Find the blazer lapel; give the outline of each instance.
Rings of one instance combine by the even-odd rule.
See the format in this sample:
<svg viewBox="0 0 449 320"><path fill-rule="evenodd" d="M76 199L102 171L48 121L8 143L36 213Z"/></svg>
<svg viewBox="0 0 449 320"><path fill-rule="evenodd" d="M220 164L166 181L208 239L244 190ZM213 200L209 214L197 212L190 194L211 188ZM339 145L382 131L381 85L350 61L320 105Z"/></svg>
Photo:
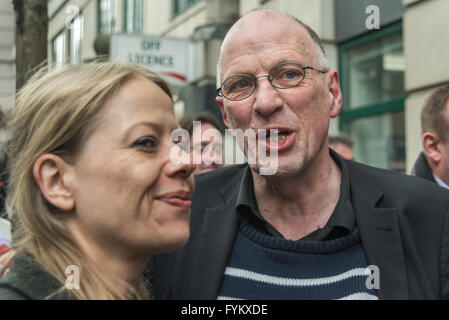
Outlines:
<svg viewBox="0 0 449 320"><path fill-rule="evenodd" d="M397 212L395 208L382 208L380 205L384 192L377 186L368 182L366 175L361 174L357 167L348 166L350 179L351 199L356 218L357 225L360 231L362 244L366 254L369 265L377 266L379 270L380 284L380 288L376 291L380 299L387 299L391 300L400 299L408 299L408 293L407 272L405 262L403 247L399 226Z"/></svg>
<svg viewBox="0 0 449 320"><path fill-rule="evenodd" d="M195 280L192 284L192 294L199 299L216 299L218 295L221 284L237 230L238 230L239 220L235 212L235 205L241 179L241 175L238 175L220 191L226 201L224 205L206 209L204 221L201 230L201 237L196 256L196 262L193 272L195 276Z"/></svg>

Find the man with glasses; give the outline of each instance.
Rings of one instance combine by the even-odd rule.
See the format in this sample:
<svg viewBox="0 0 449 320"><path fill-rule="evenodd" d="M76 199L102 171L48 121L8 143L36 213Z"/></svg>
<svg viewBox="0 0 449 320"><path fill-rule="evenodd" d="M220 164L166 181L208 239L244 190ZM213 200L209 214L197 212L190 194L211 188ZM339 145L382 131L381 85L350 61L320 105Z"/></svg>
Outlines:
<svg viewBox="0 0 449 320"><path fill-rule="evenodd" d="M257 147L268 153L277 152L276 171L268 176L261 173L266 164L258 158L254 164L225 167L197 177L191 215L191 237L185 247L173 253L155 256L151 264L154 296L164 299L435 299L449 297L449 193L428 182L344 160L328 147L329 120L338 116L342 102L337 71L330 68L319 38L309 27L292 17L272 10L258 10L245 15L230 29L223 42L218 63L218 95L216 99L226 125L231 129L257 132ZM251 152L249 143L243 146L247 154Z"/></svg>

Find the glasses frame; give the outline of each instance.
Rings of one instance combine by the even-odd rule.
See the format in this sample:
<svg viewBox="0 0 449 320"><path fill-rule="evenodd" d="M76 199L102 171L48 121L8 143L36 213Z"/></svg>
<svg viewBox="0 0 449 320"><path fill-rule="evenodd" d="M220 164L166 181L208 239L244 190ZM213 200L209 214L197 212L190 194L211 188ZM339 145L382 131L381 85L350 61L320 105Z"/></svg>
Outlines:
<svg viewBox="0 0 449 320"><path fill-rule="evenodd" d="M245 74L235 74L228 78L223 82L221 87L216 89L216 94L228 100L233 101L240 101L249 98L256 90L258 86L258 79L260 78L267 77L269 82L274 88L279 89L290 89L299 86L300 82L301 84L305 78L306 70L314 70L323 74L324 74L330 71L322 70L309 66L303 66L297 63L293 62L283 62L276 65L270 70L268 74L255 77L251 75ZM274 69L278 67L284 65L295 65L300 67L304 71L302 79L296 84L292 86L286 87L279 87L273 84L273 79L270 74ZM225 96L222 91L223 86L228 80L238 76L244 76L249 78L253 80L255 84L254 88L249 95L243 98L239 99L231 99Z"/></svg>

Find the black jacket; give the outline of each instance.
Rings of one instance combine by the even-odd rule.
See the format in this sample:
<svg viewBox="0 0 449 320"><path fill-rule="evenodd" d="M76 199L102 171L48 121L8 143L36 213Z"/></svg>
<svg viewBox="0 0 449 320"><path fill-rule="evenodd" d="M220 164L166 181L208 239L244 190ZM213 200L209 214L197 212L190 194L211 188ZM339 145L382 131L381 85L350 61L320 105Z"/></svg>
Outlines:
<svg viewBox="0 0 449 320"><path fill-rule="evenodd" d="M412 169L411 174L412 175L422 178L434 183L437 183L434 178L432 172L432 171L423 152L421 152L416 161Z"/></svg>
<svg viewBox="0 0 449 320"><path fill-rule="evenodd" d="M58 290L64 288L64 284L61 283L49 273L29 255L23 254L17 254L14 258L9 271L5 276L0 279L0 300L45 300L43 299L59 300L76 299L68 290Z"/></svg>
<svg viewBox="0 0 449 320"><path fill-rule="evenodd" d="M380 288L377 292L380 299L432 299L449 298L449 191L421 179L367 166L351 161L344 161L349 173L352 203L366 256L369 264L378 266L380 271ZM191 237L184 247L173 252L154 256L147 270L151 270L152 289L156 299L216 299L218 295L225 270L239 224L239 220L234 210L238 191L245 165L227 167L197 176L191 216Z"/></svg>

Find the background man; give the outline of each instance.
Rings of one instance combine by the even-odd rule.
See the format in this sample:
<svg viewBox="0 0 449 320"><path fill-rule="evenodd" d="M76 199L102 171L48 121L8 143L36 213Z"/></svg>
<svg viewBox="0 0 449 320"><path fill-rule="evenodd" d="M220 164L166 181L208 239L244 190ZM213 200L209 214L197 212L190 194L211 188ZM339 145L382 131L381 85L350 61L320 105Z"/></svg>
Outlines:
<svg viewBox="0 0 449 320"><path fill-rule="evenodd" d="M152 262L154 295L158 298L200 299L432 299L449 297L449 217L449 192L426 181L344 160L328 147L329 121L340 113L342 101L337 71L330 68L318 37L310 28L290 16L271 10L261 10L249 13L235 23L224 39L219 60L217 103L228 128L246 130L275 129L279 131L279 140L260 142L267 150L278 150L278 171L273 175L259 175L260 164L229 166L197 177L191 216L191 237L185 247L173 253L156 256ZM372 267L379 285L367 285L367 266Z"/></svg>
<svg viewBox="0 0 449 320"><path fill-rule="evenodd" d="M433 93L426 101L421 113L422 139L423 152L421 152L412 169L412 174L436 183L444 188L449 189L449 112L449 85L446 85Z"/></svg>
<svg viewBox="0 0 449 320"><path fill-rule="evenodd" d="M349 137L345 135L338 135L334 136L329 136L329 147L336 151L339 155L345 159L350 160L354 160L353 152L352 147L353 149L353 140Z"/></svg>
<svg viewBox="0 0 449 320"><path fill-rule="evenodd" d="M197 164L193 175L206 172L223 167L223 142L222 138L218 140L213 137L222 136L224 130L222 125L211 113L202 113L195 115L183 117L180 121L180 125L182 128L187 130L190 136L191 152L196 153L198 159L201 159L201 163ZM214 130L218 132L214 135L205 135L206 130ZM201 126L194 126L192 122L197 121L201 122ZM197 142L193 137L201 137Z"/></svg>

